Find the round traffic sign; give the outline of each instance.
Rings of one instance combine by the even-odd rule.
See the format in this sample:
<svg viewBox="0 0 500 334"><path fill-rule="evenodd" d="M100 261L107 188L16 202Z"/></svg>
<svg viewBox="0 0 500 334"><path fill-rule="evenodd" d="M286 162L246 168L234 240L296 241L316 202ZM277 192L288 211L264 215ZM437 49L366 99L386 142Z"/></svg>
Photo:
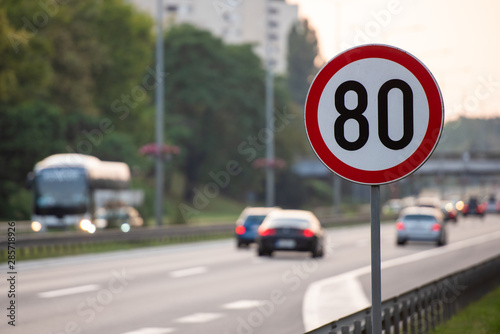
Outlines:
<svg viewBox="0 0 500 334"><path fill-rule="evenodd" d="M444 114L443 100L438 84L428 69L417 58L402 50L391 46L376 44L369 44L349 49L330 60L318 73L310 86L305 105L305 125L310 144L320 160L331 170L343 178L360 184L375 185L390 183L404 178L420 167L428 158L436 147L443 128Z"/></svg>

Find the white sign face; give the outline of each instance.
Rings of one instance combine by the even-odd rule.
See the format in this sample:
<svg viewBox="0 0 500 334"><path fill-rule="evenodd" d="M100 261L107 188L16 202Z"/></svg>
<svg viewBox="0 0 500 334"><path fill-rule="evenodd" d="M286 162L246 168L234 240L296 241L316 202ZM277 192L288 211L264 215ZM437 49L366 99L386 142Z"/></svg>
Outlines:
<svg viewBox="0 0 500 334"><path fill-rule="evenodd" d="M398 180L410 174L424 163L436 146L442 130L444 115L443 105L439 87L430 73L416 58L399 49L383 45L366 45L349 50L332 59L318 74L311 85L306 103L305 116L306 129L311 145L322 162L335 173L351 181L364 184L383 184Z"/></svg>

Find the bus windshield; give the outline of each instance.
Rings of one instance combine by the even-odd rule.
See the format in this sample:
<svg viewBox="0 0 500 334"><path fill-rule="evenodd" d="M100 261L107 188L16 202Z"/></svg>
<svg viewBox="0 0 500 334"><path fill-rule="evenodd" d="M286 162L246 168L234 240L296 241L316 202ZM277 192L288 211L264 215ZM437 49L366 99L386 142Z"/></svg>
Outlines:
<svg viewBox="0 0 500 334"><path fill-rule="evenodd" d="M82 168L49 168L41 171L36 175L35 188L35 197L34 202L35 214L46 215L55 215L78 214L85 213L89 205L89 190L85 170Z"/></svg>

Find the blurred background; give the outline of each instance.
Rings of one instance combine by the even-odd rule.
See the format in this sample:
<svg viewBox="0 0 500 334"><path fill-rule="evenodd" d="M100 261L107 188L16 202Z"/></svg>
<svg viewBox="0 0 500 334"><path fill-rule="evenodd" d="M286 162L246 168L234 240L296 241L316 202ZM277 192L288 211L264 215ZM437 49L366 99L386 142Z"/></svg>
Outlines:
<svg viewBox="0 0 500 334"><path fill-rule="evenodd" d="M15 301L18 325L15 329L2 320L1 333L95 333L118 334L215 333L294 333L312 329L370 306L370 187L346 181L330 172L317 158L309 144L304 128L304 105L311 82L322 66L342 51L361 44L378 43L394 45L416 56L430 69L442 91L445 108L445 126L436 150L424 165L405 179L381 187L383 286L384 300L499 256L500 224L500 50L498 42L500 2L492 0L155 0L0 0L0 271L19 270L14 292L2 308ZM446 285L443 294L454 295L446 307L464 306L498 282L472 273L481 279L462 294L462 285ZM268 215L289 215L275 207L307 211L304 227L262 224ZM314 257L293 251L301 245ZM2 280L1 293L8 292L7 280ZM471 290L474 298L460 301ZM397 216L410 205L410 214ZM17 263L7 262L14 252ZM488 318L498 319L498 311Z"/></svg>
<svg viewBox="0 0 500 334"><path fill-rule="evenodd" d="M162 201L165 223L185 223L211 218L233 220L245 206L266 203L266 171L273 169L275 193L273 204L293 208L335 207L336 212L353 210L352 206L369 202L367 188L338 179L321 166L311 150L303 128L303 106L309 85L320 67L337 53L358 44L383 43L398 46L417 56L433 73L442 90L446 108L446 122L443 136L431 159L452 167L432 171L430 167L382 189L383 200L415 195L430 185L446 197L466 196L469 190L485 197L497 192L498 172L494 166L499 156L499 50L496 35L500 28L494 15L499 5L493 1L444 1L437 4L431 1L270 1L269 8L265 1L165 1L163 17L164 37L164 73L156 74L155 46L156 1L58 2L29 3L3 0L1 8L0 130L1 180L0 219L30 220L33 203L31 190L25 188L26 178L37 162L55 153L78 153L95 156L102 160L125 162L131 170L130 188L142 192L142 202L136 205L146 225L154 225L155 149L148 151L147 145L155 142L155 90L160 80L164 85L164 197ZM273 72L274 157L265 156L268 143L266 116L266 73ZM227 172L229 161L236 170L226 184L221 175ZM216 181L223 184L210 189Z"/></svg>

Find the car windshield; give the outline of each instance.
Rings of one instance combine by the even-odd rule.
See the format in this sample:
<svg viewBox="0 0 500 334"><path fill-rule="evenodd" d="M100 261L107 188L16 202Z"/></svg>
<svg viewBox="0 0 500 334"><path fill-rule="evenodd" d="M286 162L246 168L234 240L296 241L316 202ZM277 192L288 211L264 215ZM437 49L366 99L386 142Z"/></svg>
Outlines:
<svg viewBox="0 0 500 334"><path fill-rule="evenodd" d="M248 227L251 226L259 225L262 223L266 216L264 215L253 215L249 216L245 219L244 226Z"/></svg>
<svg viewBox="0 0 500 334"><path fill-rule="evenodd" d="M403 218L405 222L427 222L431 221L433 222L437 222L437 220L434 216L419 214L414 214L412 215L408 215Z"/></svg>
<svg viewBox="0 0 500 334"><path fill-rule="evenodd" d="M270 228L280 228L285 227L290 228L305 229L309 227L310 227L310 225L309 221L305 219L285 218L278 218L271 221L270 222L268 226Z"/></svg>

